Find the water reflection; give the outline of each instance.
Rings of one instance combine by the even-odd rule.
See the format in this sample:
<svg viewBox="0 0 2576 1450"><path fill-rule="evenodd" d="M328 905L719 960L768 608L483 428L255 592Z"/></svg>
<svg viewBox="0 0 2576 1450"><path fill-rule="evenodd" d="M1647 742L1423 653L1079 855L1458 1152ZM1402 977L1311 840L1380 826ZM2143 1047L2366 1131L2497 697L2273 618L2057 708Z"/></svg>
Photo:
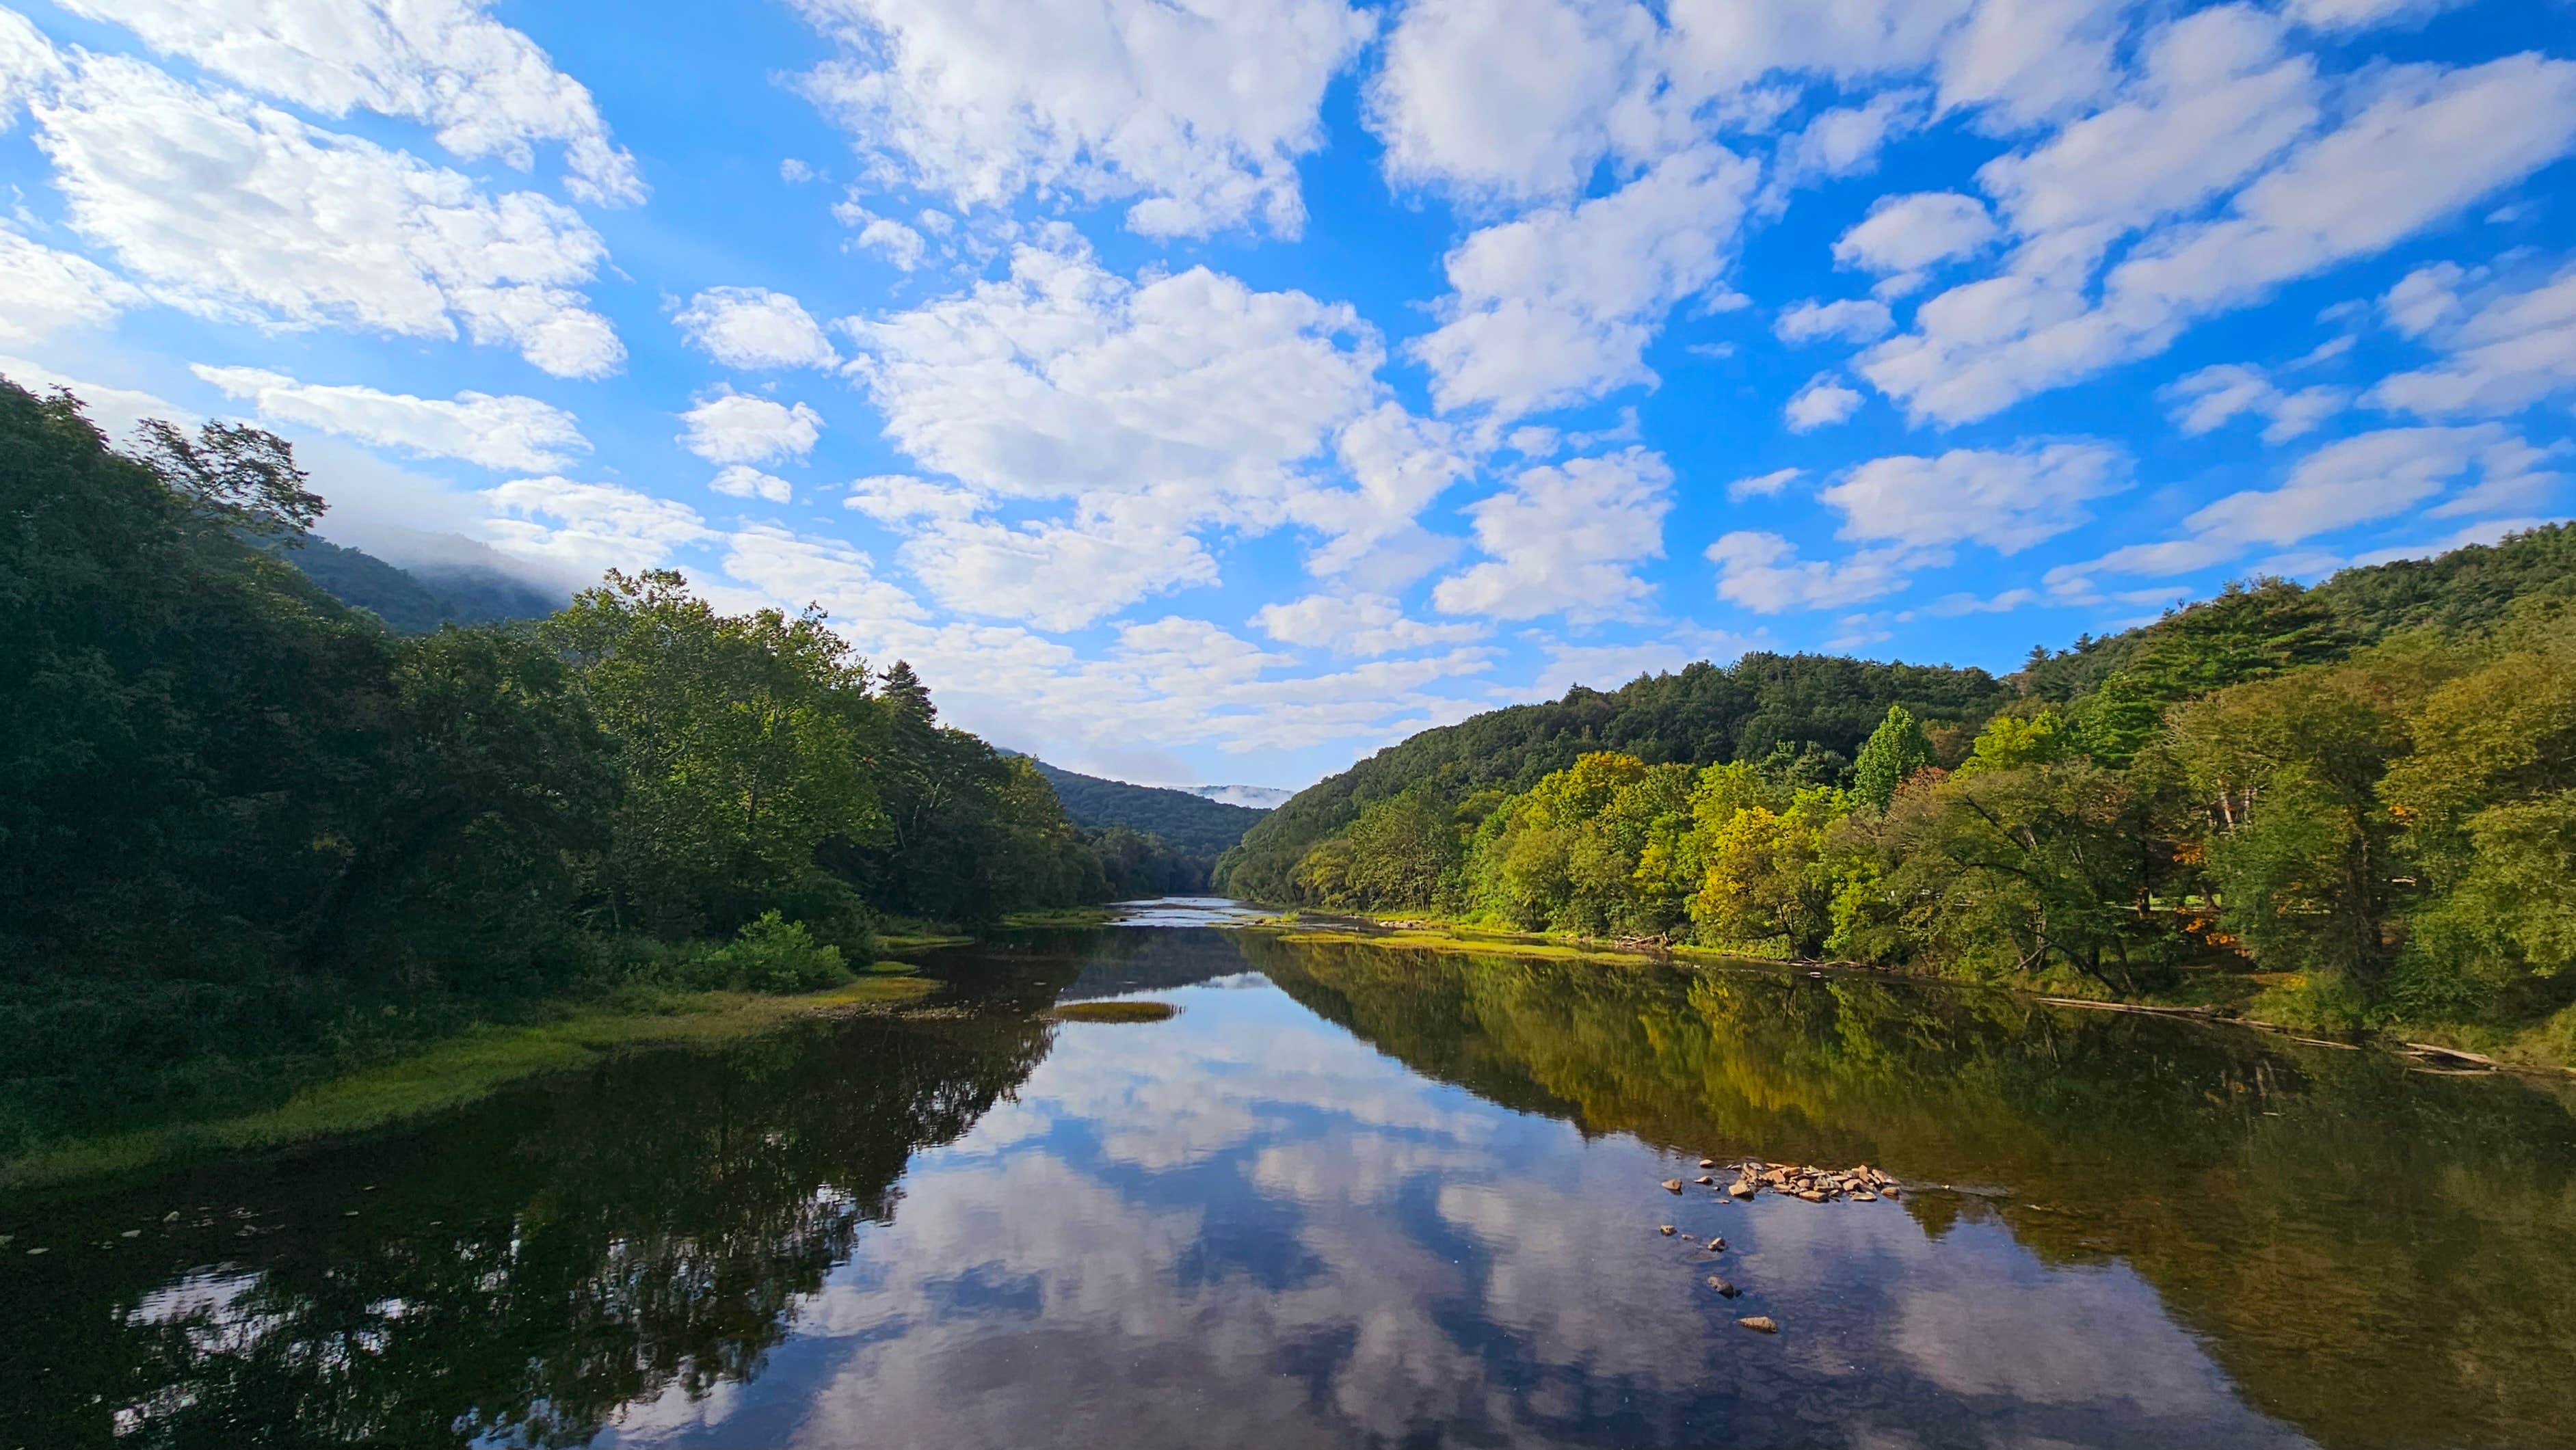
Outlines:
<svg viewBox="0 0 2576 1450"><path fill-rule="evenodd" d="M2252 1039L1864 979L1527 963L1204 930L1031 936L1009 955L946 964L985 990L928 1021L818 1024L726 1055L642 1057L401 1139L71 1203L0 1205L0 1230L60 1245L51 1257L0 1259L0 1290L38 1310L4 1334L7 1444L386 1440L406 1444L1860 1444L2532 1444L2576 1441L2562 1380L2576 1338L2568 1103L2513 1083L2423 1079L2361 1054L2286 1053ZM1669 1198L1654 1183L1703 1152L1889 1165L1908 1178L1981 1187L1875 1204ZM1146 991L1186 1009L1151 1029L1038 1021L1046 1000ZM1703 1287L1709 1255L1654 1233L1659 1221L1727 1237L1731 1304ZM1747 1312L1780 1320L1777 1339L1735 1328Z"/></svg>

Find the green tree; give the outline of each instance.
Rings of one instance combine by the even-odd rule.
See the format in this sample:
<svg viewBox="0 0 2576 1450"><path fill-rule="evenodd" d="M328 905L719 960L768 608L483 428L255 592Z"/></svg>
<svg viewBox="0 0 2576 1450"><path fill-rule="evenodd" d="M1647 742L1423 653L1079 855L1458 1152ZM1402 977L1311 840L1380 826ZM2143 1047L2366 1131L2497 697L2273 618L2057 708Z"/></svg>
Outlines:
<svg viewBox="0 0 2576 1450"><path fill-rule="evenodd" d="M1917 771L1932 764L1934 751L1915 716L1902 705L1894 705L1861 749L1853 767L1853 797L1875 810L1884 812L1900 786Z"/></svg>

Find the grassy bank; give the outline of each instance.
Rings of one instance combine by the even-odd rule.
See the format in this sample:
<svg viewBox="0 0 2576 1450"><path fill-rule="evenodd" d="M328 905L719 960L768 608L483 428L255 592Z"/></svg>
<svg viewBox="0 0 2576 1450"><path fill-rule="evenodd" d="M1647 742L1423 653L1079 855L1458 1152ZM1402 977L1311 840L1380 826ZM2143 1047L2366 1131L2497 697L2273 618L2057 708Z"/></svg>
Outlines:
<svg viewBox="0 0 2576 1450"><path fill-rule="evenodd" d="M2507 1069L2576 1074L2576 1006L2539 1021L2513 1027L2393 1020L2369 1032L2352 1032L2311 1012L2307 982L2293 974L2190 969L2168 990L2121 997L2070 973L1996 984L2045 996L2188 1012L2213 1020L2294 1033L2310 1033L2403 1050L2427 1045L2482 1058ZM1287 911L1248 929L1292 935L1303 941L1340 942L1458 953L1495 953L1542 960L1631 961L1656 960L1887 972L1887 968L1844 962L1807 962L1693 946L1605 940L1561 933L1518 933L1435 916L1315 918Z"/></svg>
<svg viewBox="0 0 2576 1450"><path fill-rule="evenodd" d="M919 1000L936 985L916 976L872 973L854 982L810 994L778 995L737 992L632 992L543 1022L477 1026L401 1060L306 1087L275 1108L213 1121L171 1124L57 1144L0 1164L0 1189L20 1189L125 1173L211 1153L262 1148L372 1130L472 1102L516 1081L543 1074L582 1069L617 1051L660 1045L710 1044L749 1035L799 1015L888 1008Z"/></svg>

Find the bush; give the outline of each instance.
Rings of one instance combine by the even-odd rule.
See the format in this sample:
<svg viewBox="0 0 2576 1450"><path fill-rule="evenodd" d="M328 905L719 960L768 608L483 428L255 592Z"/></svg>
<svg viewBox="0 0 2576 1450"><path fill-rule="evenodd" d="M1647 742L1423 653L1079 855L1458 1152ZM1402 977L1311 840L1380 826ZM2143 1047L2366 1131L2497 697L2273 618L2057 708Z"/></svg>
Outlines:
<svg viewBox="0 0 2576 1450"><path fill-rule="evenodd" d="M817 990L851 981L851 973L838 946L817 944L805 922L787 920L773 909L743 927L734 942L712 953L710 958L723 966L726 985L757 992L790 993Z"/></svg>

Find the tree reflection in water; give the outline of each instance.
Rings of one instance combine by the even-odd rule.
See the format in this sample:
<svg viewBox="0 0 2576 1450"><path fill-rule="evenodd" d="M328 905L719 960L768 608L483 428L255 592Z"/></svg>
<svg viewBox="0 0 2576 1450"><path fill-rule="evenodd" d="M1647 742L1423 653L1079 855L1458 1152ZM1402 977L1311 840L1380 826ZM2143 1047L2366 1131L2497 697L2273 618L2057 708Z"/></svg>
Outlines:
<svg viewBox="0 0 2576 1450"><path fill-rule="evenodd" d="M2390 1059L1884 978L1530 961L1202 931L1041 932L939 964L969 1004L916 1020L815 1022L722 1052L642 1054L372 1143L213 1167L127 1191L0 1204L0 1293L17 1317L0 1333L1 1445L666 1441L1137 1444L1974 1442L2576 1444L2564 1369L2576 1340L2576 1155L2568 1095L2512 1081L2427 1080ZM1929 1189L1893 1205L1727 1207L1666 1197L1652 1183L1697 1154L1881 1165ZM1729 1270L1785 1333L1744 1336L1656 1217L1726 1228ZM1176 1020L1143 1028L1048 1025L1053 1001L1142 991L1189 1004Z"/></svg>

